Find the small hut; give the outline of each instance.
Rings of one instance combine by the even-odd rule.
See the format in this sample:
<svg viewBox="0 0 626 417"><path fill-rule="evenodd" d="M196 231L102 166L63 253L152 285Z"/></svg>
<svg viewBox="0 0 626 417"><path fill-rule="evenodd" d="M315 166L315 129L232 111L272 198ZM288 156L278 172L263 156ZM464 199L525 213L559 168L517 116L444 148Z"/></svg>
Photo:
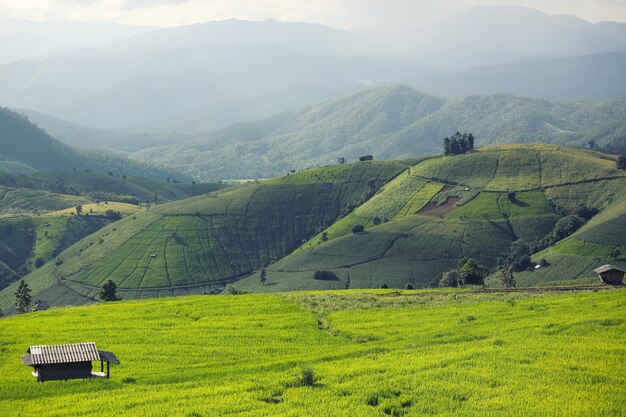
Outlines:
<svg viewBox="0 0 626 417"><path fill-rule="evenodd" d="M120 364L116 356L111 352L98 350L94 342L83 343L60 345L34 346L29 347L26 354L21 357L25 365L34 367L33 376L40 382L52 380L61 380L85 378L109 378L110 372L110 363ZM100 361L100 372L92 372L92 361ZM104 362L106 362L106 374L104 371Z"/></svg>
<svg viewBox="0 0 626 417"><path fill-rule="evenodd" d="M625 271L611 265L605 265L593 270L598 274L598 276L601 282L605 284L618 285L623 284L624 274L625 276Z"/></svg>
<svg viewBox="0 0 626 417"><path fill-rule="evenodd" d="M34 305L32 309L32 311L42 311L50 309L48 303L44 300L37 300Z"/></svg>

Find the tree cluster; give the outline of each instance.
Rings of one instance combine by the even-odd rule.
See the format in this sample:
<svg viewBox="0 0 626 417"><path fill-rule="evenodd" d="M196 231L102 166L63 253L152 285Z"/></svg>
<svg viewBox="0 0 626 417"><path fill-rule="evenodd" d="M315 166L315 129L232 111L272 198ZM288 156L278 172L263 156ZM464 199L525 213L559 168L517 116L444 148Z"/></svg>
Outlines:
<svg viewBox="0 0 626 417"><path fill-rule="evenodd" d="M366 161L372 161L374 156L370 155L359 156L359 161L363 162Z"/></svg>
<svg viewBox="0 0 626 417"><path fill-rule="evenodd" d="M474 141L475 139L472 133L463 133L457 132L450 137L443 138L443 143L444 155L455 155L464 154L468 151L474 149Z"/></svg>
<svg viewBox="0 0 626 417"><path fill-rule="evenodd" d="M115 283L111 280L107 280L105 284L101 288L99 295L99 298L104 301L117 301L121 299L116 294L117 287Z"/></svg>
<svg viewBox="0 0 626 417"><path fill-rule="evenodd" d="M457 268L442 273L438 283L438 287L458 287L466 285L484 285L484 278L488 275L489 270L486 266L480 265L472 259L465 257L458 262Z"/></svg>

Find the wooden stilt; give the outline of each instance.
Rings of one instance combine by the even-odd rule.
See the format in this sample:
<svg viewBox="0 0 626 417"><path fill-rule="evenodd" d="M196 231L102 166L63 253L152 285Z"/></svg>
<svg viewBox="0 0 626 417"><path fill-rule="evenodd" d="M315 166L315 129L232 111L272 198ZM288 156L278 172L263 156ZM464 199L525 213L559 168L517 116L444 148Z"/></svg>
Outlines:
<svg viewBox="0 0 626 417"><path fill-rule="evenodd" d="M110 374L110 364L107 360L107 375L106 373L107 380L109 378Z"/></svg>

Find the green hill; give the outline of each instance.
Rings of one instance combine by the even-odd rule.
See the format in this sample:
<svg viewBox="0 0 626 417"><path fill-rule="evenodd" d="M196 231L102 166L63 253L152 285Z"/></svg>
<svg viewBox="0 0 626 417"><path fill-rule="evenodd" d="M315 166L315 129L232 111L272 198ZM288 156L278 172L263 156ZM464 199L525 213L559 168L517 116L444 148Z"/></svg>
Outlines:
<svg viewBox="0 0 626 417"><path fill-rule="evenodd" d="M204 178L265 178L283 174L291 170L334 163L342 157L352 161L362 155L373 154L376 159L391 159L422 155L434 155L441 152L441 140L457 131L473 132L479 145L540 142L579 146L593 139L600 146L626 134L626 101L553 101L500 94L446 100L422 94L408 86L390 86L369 90L338 98L313 106L287 112L263 120L237 124L223 130L170 146L146 149L132 155L144 161L156 161L184 172Z"/></svg>
<svg viewBox="0 0 626 417"><path fill-rule="evenodd" d="M18 188L8 187L0 185L0 214L13 213L21 213L25 212L38 213L56 211L82 204L90 201L87 197L55 193L43 190L28 188Z"/></svg>
<svg viewBox="0 0 626 417"><path fill-rule="evenodd" d="M398 288L408 283L424 288L466 255L491 268L508 258L521 243L536 244L558 228L560 219L577 212L599 213L576 234L601 236L600 228L617 230L607 222L622 218L621 196L626 185L626 172L616 169L614 157L587 150L547 145L507 145L483 148L465 155L432 158L419 161L365 162L324 167L261 182L251 182L226 190L158 206L131 216L84 239L59 255L62 265L50 263L25 278L37 296L58 304L87 303L106 279L115 280L124 298L133 298L221 291L228 282L252 291L284 291L304 289L375 288L383 284ZM0 307L7 308L12 302L12 287L0 293ZM315 271L333 271L332 279L314 279ZM268 278L265 285L259 284L259 270L265 266ZM624 245L622 234L613 231L613 245ZM588 278L583 270L560 279ZM363 225L364 233L352 233L355 225Z"/></svg>
<svg viewBox="0 0 626 417"><path fill-rule="evenodd" d="M50 185L55 184L60 184L73 192L104 200L129 201L137 204L144 202L152 203L156 192L158 202L166 202L184 199L201 194L216 191L226 186L224 184L216 183L183 184L176 182L161 182L141 177L108 175L95 172L71 171L62 171L53 171L41 172L31 175L36 182Z"/></svg>
<svg viewBox="0 0 626 417"><path fill-rule="evenodd" d="M112 221L101 217L93 216L41 215L20 214L0 216L0 288L4 288L21 276L25 275L30 271L38 268L55 257L74 243L95 232Z"/></svg>
<svg viewBox="0 0 626 417"><path fill-rule="evenodd" d="M81 416L312 416L476 416L493 415L520 416L574 415L582 417L611 417L625 414L626 339L623 290L573 293L510 294L422 293L413 291L410 296L381 296L379 292L362 291L203 297L199 296L111 303L86 307L56 309L0 319L0 371L3 376L0 386L0 414L7 417L30 415ZM73 343L94 340L99 348L114 352L122 364L111 366L111 378L37 383L19 357L32 345ZM303 380L303 367L313 370L313 381Z"/></svg>
<svg viewBox="0 0 626 417"><path fill-rule="evenodd" d="M107 172L111 171L117 174L135 175L156 178L164 180L167 176L176 177L176 172L169 170L157 168L149 163L141 163L112 153L80 150L66 145L51 137L48 133L29 121L26 117L8 109L0 107L0 167L5 171L19 173L31 173L35 171L41 171L72 168L79 169L88 169L101 172ZM178 174L181 179L185 179L182 175Z"/></svg>
<svg viewBox="0 0 626 417"><path fill-rule="evenodd" d="M382 185L410 166L410 162L390 161L339 165L307 171L267 181L253 182L207 195L154 207L147 211L126 218L99 231L58 255L63 264L49 263L26 278L35 297L48 299L56 304L89 302L87 297L93 296L105 280L114 279L126 298L221 291L225 285L287 255L313 235L332 224L342 215L347 214L364 201ZM0 298L1 309L11 306L13 288L9 287Z"/></svg>
<svg viewBox="0 0 626 417"><path fill-rule="evenodd" d="M624 207L614 205L626 184L626 173L616 170L614 160L594 152L546 145L509 145L482 149L467 155L433 158L420 162L388 184L374 197L325 231L328 240L324 243L321 232L293 253L267 268L268 285L260 285L258 273L243 280L237 284L255 291L284 291L302 289L372 288L385 284L397 288L409 283L416 287L426 287L443 272L455 267L459 259L466 256L492 268L511 254L513 243L521 241L530 243L547 235L565 213L583 207L602 211L581 232L595 225L605 225L606 220L624 212ZM560 280L590 277L588 268L598 266L596 259L574 274L569 271ZM313 276L317 270L330 270L337 276L336 280L315 280ZM614 232L614 243L626 245L624 233ZM365 233L353 234L352 227L358 224L365 226ZM508 200L509 192L515 192L515 201ZM521 279L520 284L532 284Z"/></svg>

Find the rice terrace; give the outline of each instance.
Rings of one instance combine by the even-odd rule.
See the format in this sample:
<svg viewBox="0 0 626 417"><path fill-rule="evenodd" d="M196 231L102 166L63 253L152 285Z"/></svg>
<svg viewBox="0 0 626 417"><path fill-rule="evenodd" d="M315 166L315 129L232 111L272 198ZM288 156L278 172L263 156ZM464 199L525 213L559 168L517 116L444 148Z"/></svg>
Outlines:
<svg viewBox="0 0 626 417"><path fill-rule="evenodd" d="M420 417L626 417L626 9L623 1L393 1L125 0L71 1L3 0L0 10L0 417L222 417Z"/></svg>

